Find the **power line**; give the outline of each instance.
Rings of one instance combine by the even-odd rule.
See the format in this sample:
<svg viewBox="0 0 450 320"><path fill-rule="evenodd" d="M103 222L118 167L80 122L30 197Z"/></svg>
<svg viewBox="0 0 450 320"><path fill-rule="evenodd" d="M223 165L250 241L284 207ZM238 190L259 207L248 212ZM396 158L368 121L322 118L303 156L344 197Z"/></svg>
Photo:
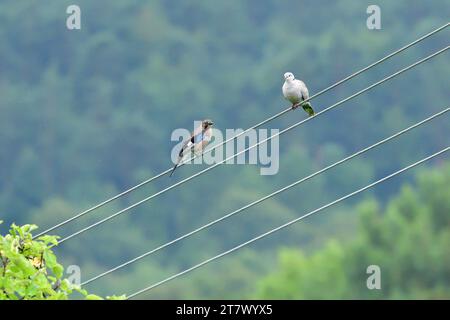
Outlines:
<svg viewBox="0 0 450 320"><path fill-rule="evenodd" d="M159 286L190 272L211 262L227 255L244 247L254 242L274 233L310 216L332 206L358 194L369 189L406 171L435 157L450 150L450 147L446 147L440 151L399 170L372 183L366 186L344 196L308 213L304 215L258 236L233 248L200 263L194 266L176 274L165 279L150 286L140 290L128 296L127 299L130 299L136 296Z"/></svg>
<svg viewBox="0 0 450 320"><path fill-rule="evenodd" d="M372 68L411 47L448 27L450 23L447 23L423 36L404 46L362 69L333 84L319 92L313 95L308 99L303 102L309 101L348 81L358 75ZM52 231L85 215L121 197L126 195L139 188L169 173L173 169L170 168L122 192L88 209L79 213L74 216L55 225L34 236L33 238L39 237ZM278 113L255 125L215 146L205 151L203 154L208 153L248 132L249 131L259 127L279 117L291 110L291 107ZM197 155L186 161L179 164L179 167L201 155Z"/></svg>
<svg viewBox="0 0 450 320"><path fill-rule="evenodd" d="M182 180L131 205L109 216L75 232L59 241L60 244L80 234L106 222L138 206L143 203L148 201L170 190L191 180L196 177L201 175L238 156L243 153L247 152L255 147L291 130L304 123L322 114L327 112L348 101L395 77L412 68L423 63L444 52L450 48L450 46L449 46L437 51L430 55L406 67L375 83L340 101L317 113L313 116L300 121L269 137L217 163Z"/></svg>
<svg viewBox="0 0 450 320"><path fill-rule="evenodd" d="M371 145L324 168L289 185L283 188L269 194L238 209L202 226L171 241L164 244L139 256L102 273L80 284L83 286L90 283L127 266L176 243L201 231L237 214L276 195L302 183L331 169L356 157L363 154L408 132L450 111L450 107L447 108L415 124Z"/></svg>

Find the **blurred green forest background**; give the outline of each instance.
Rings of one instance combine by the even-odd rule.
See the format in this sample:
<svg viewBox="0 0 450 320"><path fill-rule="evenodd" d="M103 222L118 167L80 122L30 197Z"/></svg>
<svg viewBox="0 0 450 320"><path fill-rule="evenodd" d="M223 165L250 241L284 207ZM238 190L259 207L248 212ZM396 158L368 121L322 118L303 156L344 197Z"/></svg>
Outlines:
<svg viewBox="0 0 450 320"><path fill-rule="evenodd" d="M0 219L5 221L0 230L3 234L10 223L35 223L43 230L170 167L171 131L177 128L192 129L194 119L212 118L217 129L248 127L289 106L281 94L283 72L290 71L306 82L311 95L450 20L449 1L325 1L231 0L227 1L175 0L146 1L76 0L0 0ZM443 156L357 197L146 294L140 298L294 298L450 298L450 167ZM450 102L450 60L447 52L395 79L280 137L280 172L274 176L260 176L258 165L224 165L56 248L63 265L79 264L84 280L170 240L319 169L447 107ZM446 115L414 131L180 243L87 286L89 290L104 295L130 293L184 269L303 214L448 145L450 116ZM448 29L313 101L318 111L450 43ZM202 169L203 165L180 167L172 179L165 177L53 233L65 236ZM73 3L81 6L82 30L66 30L66 8ZM381 266L382 290L366 289L366 267L373 264ZM381 7L382 30L368 30L366 7L374 3ZM272 122L268 128L283 128L306 117L300 110Z"/></svg>

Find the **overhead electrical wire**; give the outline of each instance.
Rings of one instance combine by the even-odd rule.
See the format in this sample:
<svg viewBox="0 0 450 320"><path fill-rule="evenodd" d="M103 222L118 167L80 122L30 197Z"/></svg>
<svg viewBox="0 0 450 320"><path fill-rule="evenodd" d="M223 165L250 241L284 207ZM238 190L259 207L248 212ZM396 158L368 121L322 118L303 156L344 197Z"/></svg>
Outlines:
<svg viewBox="0 0 450 320"><path fill-rule="evenodd" d="M303 102L310 101L315 98L344 83L362 73L374 67L409 48L443 30L449 26L450 22L449 22L402 47L369 65L359 70L313 95L308 99ZM94 211L119 198L126 195L139 188L169 173L173 169L170 168L122 192L102 202L79 213L74 216L63 221L37 234L33 238L39 237L65 225L89 213ZM225 144L235 139L251 130L259 127L283 115L292 109L288 108L243 131L219 144L207 149L203 154L208 153ZM190 159L179 164L179 167L201 155L196 155Z"/></svg>
<svg viewBox="0 0 450 320"><path fill-rule="evenodd" d="M143 293L151 290L168 282L197 269L205 265L251 244L256 241L266 237L289 226L310 216L361 193L398 175L446 152L450 150L450 146L449 146L427 157L422 159L380 179L366 186L344 196L312 211L302 216L288 222L241 244L220 254L206 260L196 265L149 286L133 293L127 296L127 299L131 299Z"/></svg>
<svg viewBox="0 0 450 320"><path fill-rule="evenodd" d="M317 113L313 116L302 120L259 142L225 159L190 176L135 203L115 213L100 220L65 237L58 242L60 244L85 232L112 219L164 193L197 177L242 154L256 147L261 144L266 142L297 127L302 124L327 112L350 100L395 77L421 64L450 49L449 45L412 64L390 75L355 93L347 97Z"/></svg>
<svg viewBox="0 0 450 320"><path fill-rule="evenodd" d="M369 151L394 139L412 130L429 122L434 119L443 115L450 111L450 106L441 111L394 134L371 145L336 162L301 179L287 186L269 194L263 197L227 214L196 229L145 253L117 266L94 277L80 284L83 286L88 284L114 272L142 259L174 244L199 232L229 218L250 208L291 188L307 181L315 177L324 173L329 170Z"/></svg>

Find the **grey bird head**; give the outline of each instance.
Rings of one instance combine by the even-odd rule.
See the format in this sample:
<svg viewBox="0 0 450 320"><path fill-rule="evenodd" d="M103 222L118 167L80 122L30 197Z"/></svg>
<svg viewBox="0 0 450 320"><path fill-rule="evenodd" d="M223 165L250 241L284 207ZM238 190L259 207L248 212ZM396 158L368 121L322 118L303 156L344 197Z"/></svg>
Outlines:
<svg viewBox="0 0 450 320"><path fill-rule="evenodd" d="M295 79L295 78L293 74L294 73L288 72L287 71L284 75L284 79L287 81L291 81Z"/></svg>
<svg viewBox="0 0 450 320"><path fill-rule="evenodd" d="M204 129L206 129L213 125L214 123L213 121L209 119L206 119L202 121L202 125Z"/></svg>

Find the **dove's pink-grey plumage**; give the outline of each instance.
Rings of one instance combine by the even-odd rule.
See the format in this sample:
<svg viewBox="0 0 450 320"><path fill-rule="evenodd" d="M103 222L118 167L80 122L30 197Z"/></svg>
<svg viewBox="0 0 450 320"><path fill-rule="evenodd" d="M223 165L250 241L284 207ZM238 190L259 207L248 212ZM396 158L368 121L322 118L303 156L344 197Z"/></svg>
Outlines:
<svg viewBox="0 0 450 320"><path fill-rule="evenodd" d="M309 93L307 88L303 81L296 79L292 73L288 72L284 74L285 81L282 88L282 91L285 98L292 103L292 108L294 109L298 107L303 101L309 99ZM309 101L302 104L303 109L307 112L309 116L314 116L314 111Z"/></svg>

